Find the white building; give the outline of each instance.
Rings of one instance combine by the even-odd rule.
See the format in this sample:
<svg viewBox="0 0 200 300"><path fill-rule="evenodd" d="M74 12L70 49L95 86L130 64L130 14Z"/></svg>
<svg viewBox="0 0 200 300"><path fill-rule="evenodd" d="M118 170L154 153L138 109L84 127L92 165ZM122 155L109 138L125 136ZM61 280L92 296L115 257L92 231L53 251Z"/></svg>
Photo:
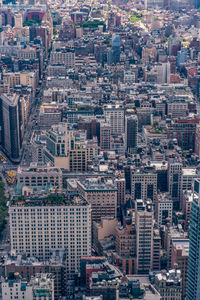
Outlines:
<svg viewBox="0 0 200 300"><path fill-rule="evenodd" d="M52 195L45 198L32 198L24 200L16 200L9 206L10 227L11 249L16 251L16 254L26 253L28 255L34 256L44 260L49 258L51 249L60 248L65 248L67 253L66 258L66 266L69 277L78 272L80 259L81 256L89 256L91 253L91 206L86 201L79 198L76 198Z"/></svg>
<svg viewBox="0 0 200 300"><path fill-rule="evenodd" d="M28 285L27 281L21 279L19 275L17 277L16 275L12 277L14 278L7 279L3 279L3 276L2 279L1 287L2 291L2 300L10 300L14 299L21 300L32 300L33 298L33 294L32 287L29 285Z"/></svg>
<svg viewBox="0 0 200 300"><path fill-rule="evenodd" d="M74 52L70 51L52 51L51 53L50 60L50 64L58 65L56 64L64 65L69 67L73 67L75 64L75 56Z"/></svg>
<svg viewBox="0 0 200 300"><path fill-rule="evenodd" d="M111 126L111 133L114 134L120 134L124 133L124 110L123 106L118 104L114 105L110 105L110 104L104 106L104 113L107 124L108 122Z"/></svg>
<svg viewBox="0 0 200 300"><path fill-rule="evenodd" d="M1 285L2 289L2 300L10 300L14 299L23 300L37 300L41 299L46 300L54 300L54 279L53 279L51 274L46 274L42 273L32 277L30 281L30 282L27 283L27 281L21 279L21 276L17 273L13 273L15 274L10 274L8 279L3 279L3 281Z"/></svg>
<svg viewBox="0 0 200 300"><path fill-rule="evenodd" d="M161 193L157 194L157 197L155 205L155 215L157 223L159 227L166 224L166 220L167 218L167 223L172 223L173 206L173 202L170 194L168 193Z"/></svg>

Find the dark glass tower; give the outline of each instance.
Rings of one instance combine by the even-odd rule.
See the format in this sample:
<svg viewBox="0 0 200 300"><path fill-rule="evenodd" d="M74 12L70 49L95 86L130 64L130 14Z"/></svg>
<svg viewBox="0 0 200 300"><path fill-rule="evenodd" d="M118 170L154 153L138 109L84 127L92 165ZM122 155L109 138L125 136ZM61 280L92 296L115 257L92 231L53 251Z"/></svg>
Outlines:
<svg viewBox="0 0 200 300"><path fill-rule="evenodd" d="M1 140L0 138L2 148L12 161L17 162L21 161L20 160L22 143L22 139L21 128L23 127L21 123L22 123L22 109L21 111L19 96L15 94L12 95L4 94L0 96L0 132Z"/></svg>
<svg viewBox="0 0 200 300"><path fill-rule="evenodd" d="M190 229L190 244L189 253L188 270L188 274L186 296L186 300L199 300L200 298L200 181L199 179L194 181L194 189L192 206L191 210Z"/></svg>
<svg viewBox="0 0 200 300"><path fill-rule="evenodd" d="M114 64L118 63L120 60L120 36L118 35L113 35L112 40L112 57L113 55L112 59Z"/></svg>

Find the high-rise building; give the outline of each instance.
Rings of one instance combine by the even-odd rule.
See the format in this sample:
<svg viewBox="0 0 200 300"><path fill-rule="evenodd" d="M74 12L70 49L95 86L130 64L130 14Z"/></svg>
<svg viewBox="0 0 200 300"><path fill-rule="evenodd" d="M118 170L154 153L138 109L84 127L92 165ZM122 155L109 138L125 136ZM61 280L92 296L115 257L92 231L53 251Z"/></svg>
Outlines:
<svg viewBox="0 0 200 300"><path fill-rule="evenodd" d="M125 178L117 178L115 181L117 188L117 207L120 208L126 203L126 183Z"/></svg>
<svg viewBox="0 0 200 300"><path fill-rule="evenodd" d="M118 104L114 105L110 105L110 104L104 106L104 113L107 124L108 122L111 126L111 134L115 135L116 134L123 134L124 132L124 110L123 106Z"/></svg>
<svg viewBox="0 0 200 300"><path fill-rule="evenodd" d="M11 245L11 249L15 251L17 255L24 253L28 255L35 256L41 259L45 260L49 258L51 249L57 249L62 248L66 249L66 268L68 278L72 278L79 270L80 257L84 255L91 255L91 206L84 200L76 197L52 196L54 195L43 198L32 198L14 201L9 208Z"/></svg>
<svg viewBox="0 0 200 300"><path fill-rule="evenodd" d="M117 189L115 185L111 182L109 181L105 182L101 182L90 180L87 180L83 181L78 181L77 190L78 188L79 195L89 203L91 204L92 212L92 221L97 221L97 222L101 221L101 218L104 217L108 216L116 218L117 210Z"/></svg>
<svg viewBox="0 0 200 300"><path fill-rule="evenodd" d="M190 245L189 250L188 273L188 277L186 291L186 300L196 300L200 299L200 287L199 289L200 281L200 255L199 257L200 249L200 195L200 180L198 179L197 178L194 182L193 200L192 205L191 211L190 226Z"/></svg>
<svg viewBox="0 0 200 300"><path fill-rule="evenodd" d="M153 255L153 211L152 202L148 201L144 201L138 198L135 202L135 218L136 228L137 256L137 273L140 274L148 274L151 269L152 269Z"/></svg>
<svg viewBox="0 0 200 300"><path fill-rule="evenodd" d="M113 54L112 52L113 57L113 61L115 65L117 63L120 62L120 36L115 34L112 37L112 48Z"/></svg>
<svg viewBox="0 0 200 300"><path fill-rule="evenodd" d="M110 150L111 144L111 128L110 124L106 123L101 123L100 128L100 149L103 150L108 150L106 151Z"/></svg>
<svg viewBox="0 0 200 300"><path fill-rule="evenodd" d="M135 274L136 272L136 260L137 262L136 255L136 234L135 225L133 224L127 224L127 225L123 227L121 226L117 226L116 229L115 235L116 241L115 246L116 244L116 254L114 253L116 263L120 268L123 273L128 274Z"/></svg>
<svg viewBox="0 0 200 300"><path fill-rule="evenodd" d="M173 268L177 267L181 272L182 280L182 299L185 299L186 293L187 271L188 269L189 245L189 240L187 241L181 240L177 241L179 240L172 242L172 252L171 267Z"/></svg>
<svg viewBox="0 0 200 300"><path fill-rule="evenodd" d="M181 208L181 202L180 204L181 196L181 191L182 173L182 162L178 160L173 159L169 159L168 166L168 190L172 197L173 203L173 207L174 209L178 209Z"/></svg>
<svg viewBox="0 0 200 300"><path fill-rule="evenodd" d="M21 153L22 152L23 128L22 106L19 96L16 94L2 94L0 97L0 137L1 145L5 152L10 158L12 160L17 162L20 161Z"/></svg>
<svg viewBox="0 0 200 300"><path fill-rule="evenodd" d="M154 203L156 198L157 184L157 176L156 172L151 171L153 172L143 171L138 169L136 170L135 168L131 170L131 190L132 196L134 200L138 199L142 199L144 200L151 199Z"/></svg>
<svg viewBox="0 0 200 300"><path fill-rule="evenodd" d="M157 271L160 270L160 260L161 254L160 256L161 252L161 239L160 234L158 229L154 229L153 236L153 244L152 261L152 269L153 271Z"/></svg>
<svg viewBox="0 0 200 300"><path fill-rule="evenodd" d="M128 116L126 117L125 128L126 146L126 150L128 153L132 153L136 152L138 141L138 120L136 115L131 115L133 116Z"/></svg>
<svg viewBox="0 0 200 300"><path fill-rule="evenodd" d="M173 203L171 195L168 193L158 193L156 198L155 207L155 218L159 227L166 224L167 223L172 223L173 204Z"/></svg>
<svg viewBox="0 0 200 300"><path fill-rule="evenodd" d="M67 128L67 125L63 123L58 124L60 125L54 125L46 134L46 147L44 151L45 158L45 162L48 163L53 166L58 167L62 167L68 169L69 169L69 155L70 141L69 132Z"/></svg>
<svg viewBox="0 0 200 300"><path fill-rule="evenodd" d="M167 137L170 139L177 139L178 144L182 149L183 150L188 150L192 149L192 151L195 151L195 144L196 126L200 120L196 119L182 119L180 120L176 120L167 126Z"/></svg>

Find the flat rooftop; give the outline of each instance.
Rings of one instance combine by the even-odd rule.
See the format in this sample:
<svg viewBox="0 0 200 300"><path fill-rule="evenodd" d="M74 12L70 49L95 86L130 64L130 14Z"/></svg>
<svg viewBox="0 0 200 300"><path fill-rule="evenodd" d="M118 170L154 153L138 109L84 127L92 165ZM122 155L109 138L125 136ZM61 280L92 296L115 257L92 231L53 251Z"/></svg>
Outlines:
<svg viewBox="0 0 200 300"><path fill-rule="evenodd" d="M67 197L64 195L60 195L54 194L42 198L38 197L36 197L33 195L26 198L25 198L22 196L14 200L10 201L10 207L15 206L19 207L26 206L26 207L31 206L31 207L38 206L42 208L48 206L86 206L88 205L87 201L83 199L76 196L71 196Z"/></svg>
<svg viewBox="0 0 200 300"><path fill-rule="evenodd" d="M109 180L105 182L102 182L95 180L90 179L92 180L87 179L89 180L80 181L77 183L85 189L83 190L98 190L109 190L117 191L117 189L115 185L112 180Z"/></svg>

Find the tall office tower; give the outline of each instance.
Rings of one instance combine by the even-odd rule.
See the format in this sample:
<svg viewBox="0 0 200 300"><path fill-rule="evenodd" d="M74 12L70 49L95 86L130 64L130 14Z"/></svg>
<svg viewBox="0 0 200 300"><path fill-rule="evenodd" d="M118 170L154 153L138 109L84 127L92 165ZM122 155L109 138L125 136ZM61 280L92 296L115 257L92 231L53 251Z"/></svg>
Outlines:
<svg viewBox="0 0 200 300"><path fill-rule="evenodd" d="M137 149L138 139L138 120L136 115L131 115L133 116L127 116L125 120L126 120L125 124L125 128L126 146L126 151L129 153L135 153Z"/></svg>
<svg viewBox="0 0 200 300"><path fill-rule="evenodd" d="M112 37L112 41L113 61L115 65L117 63L120 62L120 36L115 34Z"/></svg>
<svg viewBox="0 0 200 300"><path fill-rule="evenodd" d="M110 124L106 123L101 123L100 128L100 149L103 150L110 150L111 144L111 128Z"/></svg>
<svg viewBox="0 0 200 300"><path fill-rule="evenodd" d="M194 184L193 199L191 211L190 228L190 243L189 252L188 271L188 275L186 291L186 300L199 300L200 298L200 243L200 180L196 179L195 181L194 179Z"/></svg>
<svg viewBox="0 0 200 300"><path fill-rule="evenodd" d="M117 188L117 207L120 209L124 204L125 206L126 200L126 182L125 178L121 177L120 177L115 180L115 181ZM121 176L123 176L122 174Z"/></svg>
<svg viewBox="0 0 200 300"><path fill-rule="evenodd" d="M131 190L132 196L134 200L138 199L142 199L145 200L150 199L155 203L157 187L157 176L156 172L150 172L134 168L134 169L131 170Z"/></svg>
<svg viewBox="0 0 200 300"><path fill-rule="evenodd" d="M180 209L181 207L181 201L180 203L181 197L181 191L182 173L182 162L178 160L173 159L169 159L168 164L168 190L172 197L173 203L173 208L176 209Z"/></svg>
<svg viewBox="0 0 200 300"><path fill-rule="evenodd" d="M193 7L197 9L200 8L200 1L198 0L191 0L191 3Z"/></svg>
<svg viewBox="0 0 200 300"><path fill-rule="evenodd" d="M138 198L135 202L135 215L136 233L137 239L136 237L137 245L137 273L140 274L148 274L151 269L152 269L153 255L153 209L152 202L150 201L144 201Z"/></svg>
<svg viewBox="0 0 200 300"><path fill-rule="evenodd" d="M0 136L1 145L6 153L12 161L19 162L21 154L22 148L22 141L23 137L22 135L23 129L22 104L20 100L19 95L15 94L2 94L0 97Z"/></svg>
<svg viewBox="0 0 200 300"><path fill-rule="evenodd" d="M166 63L162 63L157 65L156 68L158 75L158 83L169 83L170 77L170 63L168 62Z"/></svg>
<svg viewBox="0 0 200 300"><path fill-rule="evenodd" d="M114 105L112 105L108 104L110 105L105 105L103 109L104 109L104 113L106 121L107 122L111 125L111 133L114 135L123 134L124 132L124 110L123 106L118 104Z"/></svg>
<svg viewBox="0 0 200 300"><path fill-rule="evenodd" d="M28 255L35 256L40 259L45 260L49 258L51 249L58 249L62 248L66 249L66 262L67 276L69 279L79 272L80 256L91 256L91 206L84 200L77 197L52 196L54 195L44 198L39 198L19 199L13 202L9 207L10 229L11 249L15 251L17 255L24 253Z"/></svg>

